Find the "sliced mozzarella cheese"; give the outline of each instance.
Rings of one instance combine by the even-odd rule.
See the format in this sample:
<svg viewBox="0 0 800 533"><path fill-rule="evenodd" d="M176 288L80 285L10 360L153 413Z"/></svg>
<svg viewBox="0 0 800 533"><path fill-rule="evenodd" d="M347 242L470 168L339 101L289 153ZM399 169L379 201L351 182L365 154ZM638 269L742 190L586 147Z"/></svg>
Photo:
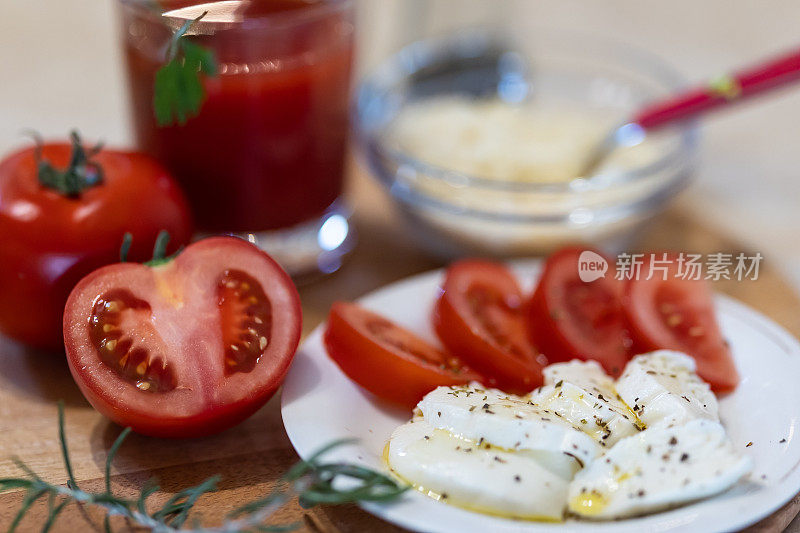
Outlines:
<svg viewBox="0 0 800 533"><path fill-rule="evenodd" d="M750 458L739 455L726 437L723 427L717 422L697 418L681 426L671 427L664 426L654 427L619 442L602 458L577 474L569 489L568 508L572 513L597 519L608 519L632 516L665 509L722 492L748 473L752 465Z"/></svg>
<svg viewBox="0 0 800 533"><path fill-rule="evenodd" d="M719 420L717 401L708 384L701 380L695 373L696 367L694 359L682 353L668 350L660 350L650 353L636 356L628 363L616 386L617 391L622 398L648 427L655 425L674 425L697 419Z"/></svg>
<svg viewBox="0 0 800 533"><path fill-rule="evenodd" d="M536 460L522 454L489 447L480 447L453 436L444 430L438 429L418 418L396 429L392 435L388 448L387 459L390 468L400 477L428 495L443 501L472 510L516 518L544 520L561 520L567 496L569 481L545 468Z"/></svg>
<svg viewBox="0 0 800 533"><path fill-rule="evenodd" d="M538 406L558 414L593 437L604 447L612 446L621 439L636 433L644 427L633 412L618 395L613 381L595 361L586 362L575 360L570 362L551 365L544 369L546 383L551 383L539 388L530 395L530 400Z"/></svg>
<svg viewBox="0 0 800 533"><path fill-rule="evenodd" d="M446 430L458 437L481 444L486 443L510 450L524 450L560 454L574 458L580 467L589 464L602 452L602 447L592 438L560 415L537 406L528 400L493 389L486 389L474 384L469 386L453 387L439 387L424 397L417 406L426 422L437 428Z"/></svg>
<svg viewBox="0 0 800 533"><path fill-rule="evenodd" d="M544 385L553 385L560 381L568 381L581 386L588 384L594 385L602 389L610 385L613 389L614 384L612 379L607 375L599 363L593 360L585 361L574 359L568 362L551 364L543 369Z"/></svg>

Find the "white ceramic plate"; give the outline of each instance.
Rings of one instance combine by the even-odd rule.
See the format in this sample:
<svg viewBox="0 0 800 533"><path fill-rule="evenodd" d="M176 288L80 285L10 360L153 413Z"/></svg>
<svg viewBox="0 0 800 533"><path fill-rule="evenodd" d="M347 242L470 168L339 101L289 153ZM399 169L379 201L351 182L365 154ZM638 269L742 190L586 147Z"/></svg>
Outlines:
<svg viewBox="0 0 800 533"><path fill-rule="evenodd" d="M794 436L800 405L800 344L784 330L760 314L731 299L719 295L716 302L722 328L731 345L742 380L735 392L720 401L721 418L735 446L753 458L755 467L750 479L740 483L722 495L673 510L635 519L601 523L572 520L556 524L518 521L487 516L435 501L415 491L410 491L392 504L364 504L363 508L374 515L408 529L431 532L485 533L574 531L589 532L696 531L703 532L735 530L756 522L780 507L800 490L800 440ZM410 412L387 406L349 380L327 356L322 343L323 325L314 331L299 350L283 389L282 414L288 436L301 457L306 457L330 441L345 437L359 439L359 443L332 451L327 458L352 462L378 469L385 469L381 459L382 450L392 431L410 417ZM437 342L428 320L442 272L434 271L392 284L361 299L359 303L407 327L432 342ZM536 263L518 263L515 268L520 280L528 281L529 289L538 271Z"/></svg>

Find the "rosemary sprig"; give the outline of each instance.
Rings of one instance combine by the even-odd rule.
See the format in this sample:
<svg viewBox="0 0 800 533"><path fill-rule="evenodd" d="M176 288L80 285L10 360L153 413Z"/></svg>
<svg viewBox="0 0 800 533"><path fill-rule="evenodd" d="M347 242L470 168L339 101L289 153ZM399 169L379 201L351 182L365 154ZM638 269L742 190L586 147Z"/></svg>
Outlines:
<svg viewBox="0 0 800 533"><path fill-rule="evenodd" d="M14 533L35 502L47 497L48 513L40 531L44 533L50 531L63 509L71 503L102 508L106 513L104 523L105 531L112 532L109 517L116 515L124 517L137 526L159 533L242 533L272 531L290 531L300 524L274 525L265 524L269 518L295 494L305 509L320 504L332 505L368 501L391 501L399 496L409 488L401 486L384 474L352 464L321 462L322 456L333 448L353 442L346 440L336 441L324 447L307 460L299 462L288 471L271 492L264 497L233 510L222 525L215 527L204 527L196 523L188 528L184 527L199 499L217 488L219 477L212 477L199 484L176 493L158 509L148 510L147 500L160 489L154 480L150 480L141 488L138 498L131 500L113 495L111 483L111 472L113 460L129 433L131 428L124 429L108 451L105 468L105 492L93 493L79 489L69 456L64 426L64 403L58 402L58 420L60 445L68 479L66 485L56 485L45 481L19 459L13 459L25 476L17 478L0 478L0 492L24 489L24 494L22 503L7 532Z"/></svg>
<svg viewBox="0 0 800 533"><path fill-rule="evenodd" d="M184 23L172 37L167 53L167 61L157 72L155 77L153 105L155 116L159 126L166 126L176 123L183 125L191 117L197 116L206 98L206 94L201 79L201 74L212 77L217 76L217 64L213 51L186 39L185 35L192 25L202 19L208 13L204 13L197 18Z"/></svg>

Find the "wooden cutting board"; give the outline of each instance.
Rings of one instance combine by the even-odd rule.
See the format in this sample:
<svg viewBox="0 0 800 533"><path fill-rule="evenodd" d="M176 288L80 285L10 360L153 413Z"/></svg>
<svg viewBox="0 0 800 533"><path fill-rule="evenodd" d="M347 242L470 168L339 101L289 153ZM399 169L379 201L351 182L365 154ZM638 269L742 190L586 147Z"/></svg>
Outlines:
<svg viewBox="0 0 800 533"><path fill-rule="evenodd" d="M118 453L112 485L120 495L132 496L148 478L157 477L162 488L153 501L164 501L170 494L218 473L222 478L219 491L202 499L197 507L207 525L218 524L230 509L267 494L276 479L298 459L283 429L277 396L248 421L220 435L197 440L171 441L132 435ZM0 477L19 474L9 457L17 455L49 482L64 483L67 479L60 459L56 429L56 400L63 399L66 404L66 428L77 481L87 489L102 491L104 461L107 450L121 429L105 420L86 403L70 377L63 355L36 353L0 337ZM350 196L357 209L355 220L360 236L359 246L342 270L333 276L301 288L306 335L324 319L332 301L354 299L374 289L408 276L443 265L422 252L401 228L391 206L374 184L356 175ZM654 223L638 240L639 249L675 249L690 252L755 252L741 248L736 241L699 222L696 216L678 204ZM715 288L740 300L769 316L795 335L800 337L800 300L766 256L759 281L716 283ZM292 501L276 514L275 523L299 522L303 531L348 532L400 531L352 506L303 510ZM99 513L70 506L59 519L53 531L100 531ZM751 531L783 531L800 509L798 496ZM6 530L21 501L21 492L0 495L0 530ZM44 505L36 506L21 526L20 531L38 531L43 523ZM121 531L129 528L117 518L112 523Z"/></svg>

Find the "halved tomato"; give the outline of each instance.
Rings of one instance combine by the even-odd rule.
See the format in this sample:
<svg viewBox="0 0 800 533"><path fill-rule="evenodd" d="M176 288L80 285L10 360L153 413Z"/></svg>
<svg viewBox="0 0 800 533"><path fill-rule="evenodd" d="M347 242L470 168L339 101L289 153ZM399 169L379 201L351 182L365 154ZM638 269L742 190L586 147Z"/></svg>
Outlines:
<svg viewBox="0 0 800 533"><path fill-rule="evenodd" d="M547 359L529 342L524 312L524 296L514 276L504 265L482 260L463 260L451 265L447 270L440 297L434 310L433 321L438 336L449 351L458 355L484 375L495 379L500 387L511 392L526 393L542 384L542 368L547 365Z"/></svg>
<svg viewBox="0 0 800 533"><path fill-rule="evenodd" d="M380 398L405 407L413 407L429 392L439 386L458 385L483 378L465 365L459 358L437 349L412 333L381 316L352 303L336 302L331 309L325 334L325 343L329 355L350 379Z"/></svg>
<svg viewBox="0 0 800 533"><path fill-rule="evenodd" d="M302 318L299 297L289 277L268 255L244 240L231 237L214 237L194 243L173 259L156 266L124 263L103 267L82 279L71 293L65 309L64 332L67 357L72 375L90 403L111 420L141 433L161 437L188 437L215 433L240 422L261 407L279 387L288 370L300 338Z"/></svg>
<svg viewBox="0 0 800 533"><path fill-rule="evenodd" d="M555 253L548 258L529 306L529 327L534 344L539 347L551 362L566 361L573 359L596 360L613 376L618 376L631 356L632 341L628 329L622 303L623 283L608 274L593 281L582 281L579 274L579 258L586 248L566 248ZM597 251L590 250L610 264L614 264Z"/></svg>
<svg viewBox="0 0 800 533"><path fill-rule="evenodd" d="M695 358L698 375L711 385L714 392L726 392L735 388L740 380L729 348L716 321L712 293L709 284L704 280L685 279L680 275L678 257L674 254L658 254L659 267L666 267L666 271L649 276L651 262L657 258L651 253L644 260L641 268L642 276L628 282L625 291L625 311L637 343L645 350L670 349L685 352Z"/></svg>

